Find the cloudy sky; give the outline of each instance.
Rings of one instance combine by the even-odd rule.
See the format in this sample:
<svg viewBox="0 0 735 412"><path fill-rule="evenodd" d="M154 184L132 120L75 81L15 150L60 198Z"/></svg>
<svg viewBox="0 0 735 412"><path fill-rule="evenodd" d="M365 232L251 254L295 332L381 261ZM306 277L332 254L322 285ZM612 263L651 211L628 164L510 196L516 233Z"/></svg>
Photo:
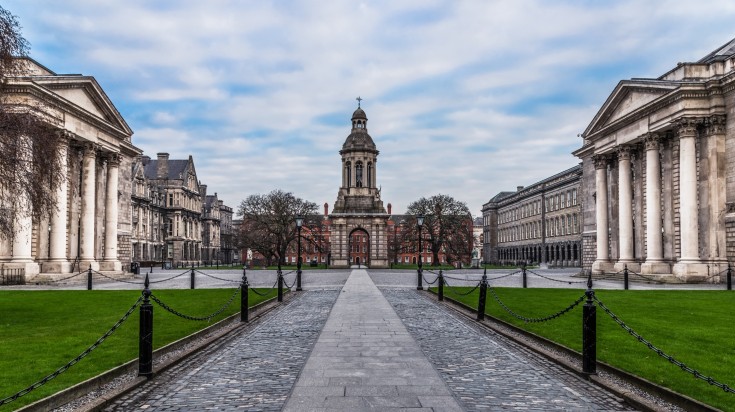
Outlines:
<svg viewBox="0 0 735 412"><path fill-rule="evenodd" d="M199 179L234 208L247 195L282 189L319 204L333 205L340 182L340 148L350 130L350 118L359 95L369 119L368 130L380 150L377 173L384 203L391 203L398 214L416 199L441 193L466 202L475 215L481 215L481 205L498 192L538 181L577 164L570 152L581 146L580 134L620 79L657 77L683 61L695 61L735 37L735 1L677 1L387 0L372 1L158 0L4 0L2 6L18 16L31 47L31 56L57 73L79 73L95 76L134 131L133 142L149 156L168 151L173 159L193 155Z"/></svg>

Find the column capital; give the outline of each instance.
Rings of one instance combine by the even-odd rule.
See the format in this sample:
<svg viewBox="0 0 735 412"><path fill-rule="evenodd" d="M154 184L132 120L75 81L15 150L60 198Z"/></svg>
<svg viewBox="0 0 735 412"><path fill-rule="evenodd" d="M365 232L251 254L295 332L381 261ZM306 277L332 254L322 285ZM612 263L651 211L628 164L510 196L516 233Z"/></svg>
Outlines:
<svg viewBox="0 0 735 412"><path fill-rule="evenodd" d="M673 121L677 128L677 133L679 138L696 137L697 135L697 130L698 126L702 124L702 118L696 117L682 117Z"/></svg>
<svg viewBox="0 0 735 412"><path fill-rule="evenodd" d="M594 163L595 169L606 169L608 165L610 158L611 157L607 154L597 154L592 156L592 159Z"/></svg>
<svg viewBox="0 0 735 412"><path fill-rule="evenodd" d="M630 145L619 145L616 149L617 156L619 162L625 160L631 160L632 148Z"/></svg>
<svg viewBox="0 0 735 412"><path fill-rule="evenodd" d="M111 153L107 153L106 159L108 163L109 167L110 166L116 167L120 165L121 160L121 156L119 153L113 152L109 152Z"/></svg>
<svg viewBox="0 0 735 412"><path fill-rule="evenodd" d="M704 119L705 133L707 135L725 134L726 115L713 115L709 117Z"/></svg>
<svg viewBox="0 0 735 412"><path fill-rule="evenodd" d="M661 142L662 138L661 134L657 133L648 133L644 135L644 146L646 151L653 150L658 150Z"/></svg>
<svg viewBox="0 0 735 412"><path fill-rule="evenodd" d="M83 157L96 157L96 153L99 146L97 144L90 142L86 142L82 144Z"/></svg>

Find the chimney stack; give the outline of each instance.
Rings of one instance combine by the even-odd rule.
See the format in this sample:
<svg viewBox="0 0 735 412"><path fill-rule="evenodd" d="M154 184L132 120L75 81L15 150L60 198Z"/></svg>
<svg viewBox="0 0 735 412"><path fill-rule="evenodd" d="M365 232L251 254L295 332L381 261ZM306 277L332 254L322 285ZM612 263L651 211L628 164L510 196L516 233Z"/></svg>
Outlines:
<svg viewBox="0 0 735 412"><path fill-rule="evenodd" d="M168 163L169 153L157 153L158 162L157 167L157 179L164 179L168 178Z"/></svg>
<svg viewBox="0 0 735 412"><path fill-rule="evenodd" d="M200 190L200 197L201 195L203 202L207 195L207 185L205 184L201 184L200 182L199 186Z"/></svg>
<svg viewBox="0 0 735 412"><path fill-rule="evenodd" d="M524 187L525 186L517 186L517 191L521 191Z"/></svg>
<svg viewBox="0 0 735 412"><path fill-rule="evenodd" d="M324 205L324 216L327 217L328 215L328 203L325 202Z"/></svg>
<svg viewBox="0 0 735 412"><path fill-rule="evenodd" d="M391 215L392 215L392 205L393 204L389 203L387 205L388 214Z"/></svg>

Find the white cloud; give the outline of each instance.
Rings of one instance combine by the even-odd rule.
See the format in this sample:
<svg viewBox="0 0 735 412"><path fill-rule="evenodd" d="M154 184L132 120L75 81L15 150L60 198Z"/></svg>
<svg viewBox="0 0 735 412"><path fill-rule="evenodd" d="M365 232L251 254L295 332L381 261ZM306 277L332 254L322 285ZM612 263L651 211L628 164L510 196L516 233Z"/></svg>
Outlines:
<svg viewBox="0 0 735 412"><path fill-rule="evenodd" d="M580 144L578 137L619 79L658 76L682 61L695 60L731 38L735 3L722 0L702 5L682 1L554 2L527 0L505 2L434 0L348 2L265 2L172 0L155 2L140 0L117 1L71 0L62 3L37 0L7 0L3 6L18 16L32 45L32 55L56 72L80 72L96 76L136 132L133 141L150 155L167 150L174 159L193 155L201 181L233 207L249 194L281 188L318 203L334 203L340 177L339 150L349 131L349 119L359 94L369 118L368 129L379 147L378 179L385 203L391 202L398 213L420 196L447 193L467 202L474 213L497 192L532 183L578 163L569 152Z"/></svg>

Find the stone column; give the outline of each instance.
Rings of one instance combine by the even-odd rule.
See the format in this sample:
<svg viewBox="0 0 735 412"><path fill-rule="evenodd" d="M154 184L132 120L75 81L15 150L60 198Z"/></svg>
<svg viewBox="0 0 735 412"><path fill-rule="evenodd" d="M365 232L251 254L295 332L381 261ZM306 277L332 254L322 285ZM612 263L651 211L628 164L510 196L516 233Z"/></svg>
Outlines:
<svg viewBox="0 0 735 412"><path fill-rule="evenodd" d="M722 115L714 115L705 120L705 138L707 142L707 151L704 155L708 158L708 170L703 171L707 177L706 183L709 189L708 208L708 227L702 228L706 238L706 256L701 257L720 265L719 270L723 270L727 268L726 251L725 224L724 217L726 213L726 178L725 137L726 117Z"/></svg>
<svg viewBox="0 0 735 412"><path fill-rule="evenodd" d="M58 187L55 195L56 197L57 210L52 213L50 225L50 249L48 262L44 263L44 272L49 273L68 273L71 269L71 265L67 257L67 231L68 209L68 156L69 138L63 138L61 143L60 158L60 164L64 179Z"/></svg>
<svg viewBox="0 0 735 412"><path fill-rule="evenodd" d="M82 196L81 209L80 270L86 270L91 266L93 270L99 270L99 264L95 259L95 207L96 163L96 146L90 143L84 146L83 159L82 182L81 192Z"/></svg>
<svg viewBox="0 0 735 412"><path fill-rule="evenodd" d="M701 274L701 267L699 256L699 234L697 192L697 157L695 141L697 134L698 119L692 118L683 118L678 121L679 151L680 159L679 163L680 237L681 253L679 262L674 265L673 274L685 280ZM706 266L703 274L706 276Z"/></svg>
<svg viewBox="0 0 735 412"><path fill-rule="evenodd" d="M618 159L618 209L619 231L619 259L615 266L616 271L622 270L626 264L630 270L638 270L637 265L633 265L633 228L632 207L633 203L632 188L631 157L631 147L626 145L618 147L617 151Z"/></svg>
<svg viewBox="0 0 735 412"><path fill-rule="evenodd" d="M37 275L40 271L40 267L34 260L32 254L32 205L26 192L17 193L18 199L16 205L20 206L21 210L15 210L14 230L12 242L12 249L11 268L24 268L26 277ZM19 156L27 162L31 162L32 152L32 147L30 139L26 136L22 136L19 140L20 151Z"/></svg>
<svg viewBox="0 0 735 412"><path fill-rule="evenodd" d="M118 259L117 248L118 201L118 182L120 159L120 155L116 153L108 154L107 163L106 197L105 200L105 238L104 259L101 263L101 269L111 271L122 271L122 266Z"/></svg>
<svg viewBox="0 0 735 412"><path fill-rule="evenodd" d="M644 274L654 274L658 273L662 274L669 273L670 269L669 264L665 263L663 257L662 230L661 196L662 191L661 182L661 174L659 154L659 148L660 136L657 134L648 134L644 139L646 154L646 260L641 269Z"/></svg>
<svg viewBox="0 0 735 412"><path fill-rule="evenodd" d="M596 259L592 266L593 272L600 273L613 269L609 261L608 227L607 173L607 169L609 158L607 155L595 155L593 157L596 173L596 232L597 254Z"/></svg>

